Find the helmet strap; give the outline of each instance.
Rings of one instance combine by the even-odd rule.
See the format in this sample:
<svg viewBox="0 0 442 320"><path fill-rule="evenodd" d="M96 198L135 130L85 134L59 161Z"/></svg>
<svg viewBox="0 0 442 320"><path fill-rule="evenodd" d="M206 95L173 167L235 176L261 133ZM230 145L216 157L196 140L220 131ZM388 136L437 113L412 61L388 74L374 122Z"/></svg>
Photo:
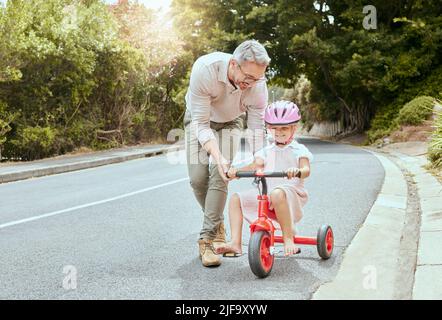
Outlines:
<svg viewBox="0 0 442 320"><path fill-rule="evenodd" d="M286 145L292 142L295 132L291 133L293 134L288 138L288 140L282 143L278 142L276 142L276 145Z"/></svg>

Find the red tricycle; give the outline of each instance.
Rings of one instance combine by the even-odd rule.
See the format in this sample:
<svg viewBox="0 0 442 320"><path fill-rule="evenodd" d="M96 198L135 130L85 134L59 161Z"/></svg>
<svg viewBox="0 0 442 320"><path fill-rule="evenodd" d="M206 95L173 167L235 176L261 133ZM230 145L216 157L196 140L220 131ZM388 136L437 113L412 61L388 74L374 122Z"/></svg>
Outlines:
<svg viewBox="0 0 442 320"><path fill-rule="evenodd" d="M257 198L258 202L258 219L250 225L251 237L249 243L248 256L249 264L253 273L260 278L268 277L273 267L275 250L274 243L283 243L283 237L275 235L275 228L272 222L272 218L276 220L276 215L274 211L269 209L269 202L267 192L267 186L266 177L287 177L287 172L281 172L239 171L235 176L239 178L254 177L256 182L260 192ZM322 225L319 229L316 237L307 237L295 235L293 240L295 244L308 245L316 245L319 256L324 260L329 259L332 254L334 245L334 240L332 228L328 225ZM262 191L258 186L262 184Z"/></svg>

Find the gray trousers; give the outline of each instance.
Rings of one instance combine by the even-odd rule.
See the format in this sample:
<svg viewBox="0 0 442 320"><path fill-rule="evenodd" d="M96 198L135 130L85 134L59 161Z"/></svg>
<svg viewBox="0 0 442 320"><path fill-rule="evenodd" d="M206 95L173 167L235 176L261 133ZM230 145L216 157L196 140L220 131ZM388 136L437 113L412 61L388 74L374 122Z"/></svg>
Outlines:
<svg viewBox="0 0 442 320"><path fill-rule="evenodd" d="M223 212L225 207L227 196L227 189L228 185L223 180L219 174L217 166L209 161L209 156L197 139L197 130L191 122L191 114L187 111L184 117L184 121L186 145L187 166L191 186L194 194L204 214L203 225L200 234L200 239L214 239L216 234L216 230L220 223L224 221L224 217ZM241 132L243 128L243 120L239 117L232 121L224 123L219 123L211 122L210 126L216 137L221 152L225 158L231 162L235 156L240 144Z"/></svg>

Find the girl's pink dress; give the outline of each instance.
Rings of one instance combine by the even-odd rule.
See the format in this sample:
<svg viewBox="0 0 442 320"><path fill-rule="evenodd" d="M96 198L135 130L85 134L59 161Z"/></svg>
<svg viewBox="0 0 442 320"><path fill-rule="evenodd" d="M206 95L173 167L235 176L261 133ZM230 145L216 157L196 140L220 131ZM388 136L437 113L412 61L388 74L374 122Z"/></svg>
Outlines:
<svg viewBox="0 0 442 320"><path fill-rule="evenodd" d="M299 158L304 157L308 158L311 163L313 156L309 150L303 145L294 140L290 144L283 147L278 146L273 143L266 147L255 153L255 158L259 157L264 160L264 171L284 171L292 167L299 167ZM303 215L302 207L305 205L308 199L308 194L304 187L304 183L303 179L297 178L290 179L284 178L266 178L268 189L268 196L276 188L282 189L285 193L288 201L290 213L293 223L293 228L297 222L299 222ZM243 216L248 223L253 223L258 217L258 206L257 197L259 193L258 188L255 188L242 192L237 193L240 199ZM276 228L280 229L280 226L275 219L274 224Z"/></svg>

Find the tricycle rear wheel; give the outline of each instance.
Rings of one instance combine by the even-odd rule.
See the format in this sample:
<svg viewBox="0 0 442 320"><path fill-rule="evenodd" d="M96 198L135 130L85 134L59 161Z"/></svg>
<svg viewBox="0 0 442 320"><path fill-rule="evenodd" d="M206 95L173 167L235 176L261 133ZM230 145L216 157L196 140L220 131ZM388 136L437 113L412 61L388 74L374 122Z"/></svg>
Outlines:
<svg viewBox="0 0 442 320"><path fill-rule="evenodd" d="M274 261L274 256L270 250L272 245L271 241L271 237L269 232L260 230L252 233L249 243L248 258L250 267L252 271L257 277L262 278L267 277L270 273L272 269Z"/></svg>

